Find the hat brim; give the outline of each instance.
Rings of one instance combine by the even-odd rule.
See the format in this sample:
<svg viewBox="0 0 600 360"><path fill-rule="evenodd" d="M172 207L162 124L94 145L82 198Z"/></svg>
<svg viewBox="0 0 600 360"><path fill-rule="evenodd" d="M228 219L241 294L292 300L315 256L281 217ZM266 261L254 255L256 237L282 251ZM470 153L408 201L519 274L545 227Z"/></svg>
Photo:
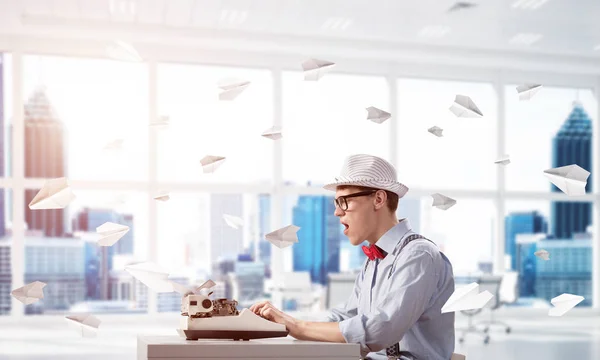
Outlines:
<svg viewBox="0 0 600 360"><path fill-rule="evenodd" d="M338 179L340 180L328 183L323 186L324 189L332 191L336 191L338 186L354 186L367 187L390 191L396 194L401 198L408 192L409 188L405 185L401 183L397 182L375 180L367 179L363 180L355 179Z"/></svg>

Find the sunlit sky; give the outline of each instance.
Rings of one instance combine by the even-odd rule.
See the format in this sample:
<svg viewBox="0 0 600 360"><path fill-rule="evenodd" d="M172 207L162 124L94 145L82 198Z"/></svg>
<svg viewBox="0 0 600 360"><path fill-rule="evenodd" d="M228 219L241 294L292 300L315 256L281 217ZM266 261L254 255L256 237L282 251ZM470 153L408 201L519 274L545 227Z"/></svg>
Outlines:
<svg viewBox="0 0 600 360"><path fill-rule="evenodd" d="M446 189L495 189L496 171L497 105L495 91L491 84L404 79L398 81L398 113L385 123L377 124L366 120L366 107L373 106L388 110L390 103L386 79L380 77L328 74L318 82L303 82L301 72L285 72L283 76L283 179L299 183L321 183L338 174L344 157L351 153L364 152L388 158L391 122L397 121L398 175L411 188ZM171 128L158 133L159 181L248 183L272 181L273 142L259 135L273 124L273 80L269 71L263 70L169 64L158 67L158 114L170 116ZM146 180L148 171L148 71L145 65L102 60L24 56L24 100L38 86L43 85L60 118L68 129L68 177L72 179L105 180ZM507 186L509 190L530 190L549 191L550 185L541 172L551 166L551 140L570 111L572 101L578 99L592 118L597 115L597 105L590 90L543 88L530 102L519 101L515 85L505 87L507 152L511 157L511 164L507 166ZM446 211L432 208L430 196L421 199L420 221L422 233L442 245L458 271L473 271L479 260L491 261L494 230L494 203L490 200L459 199L456 206ZM183 244L190 233L202 231L207 221L200 204L204 202L197 195L183 196L180 207L160 210L160 243ZM123 208L134 213L136 221L136 252L142 257L147 237L147 199L145 194L126 194L129 199ZM447 110L457 94L469 95L485 115L480 119L458 119ZM225 78L249 80L252 84L233 102L218 102L217 82ZM549 216L548 201L506 201L507 212L536 209ZM203 174L198 161L206 155L226 155L227 161L213 174ZM107 192L84 192L78 206L107 202L119 195ZM182 250L176 246L163 246L160 251L169 264L176 263ZM102 149L107 142L120 138L126 139L122 152L108 152ZM5 85L6 118L10 120L12 102L9 86ZM439 139L426 131L434 124L444 129L444 136ZM5 76L5 84L10 84L10 76Z"/></svg>

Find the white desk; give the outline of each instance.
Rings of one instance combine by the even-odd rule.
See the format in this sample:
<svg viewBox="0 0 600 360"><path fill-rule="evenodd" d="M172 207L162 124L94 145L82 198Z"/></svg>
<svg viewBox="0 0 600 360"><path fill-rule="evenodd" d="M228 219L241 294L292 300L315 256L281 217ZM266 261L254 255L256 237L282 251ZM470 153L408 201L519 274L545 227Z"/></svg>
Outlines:
<svg viewBox="0 0 600 360"><path fill-rule="evenodd" d="M274 359L300 360L315 359L350 360L358 360L360 356L360 346L356 344L349 344L302 341L296 340L290 337L282 338L259 339L247 341L219 340L206 340L188 341L181 337L175 336L138 336L137 343L137 360L181 360L212 359L216 360L233 359L245 359L249 360Z"/></svg>

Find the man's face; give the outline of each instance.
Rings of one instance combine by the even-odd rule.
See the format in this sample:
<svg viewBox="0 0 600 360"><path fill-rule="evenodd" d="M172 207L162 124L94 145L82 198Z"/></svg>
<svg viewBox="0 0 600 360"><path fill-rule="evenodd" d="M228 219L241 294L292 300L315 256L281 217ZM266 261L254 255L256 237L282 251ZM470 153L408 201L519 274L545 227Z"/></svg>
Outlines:
<svg viewBox="0 0 600 360"><path fill-rule="evenodd" d="M372 230L372 225L374 221L375 212L374 207L374 191L368 191L364 196L346 197L347 211L337 205L334 214L340 218L340 222L345 226L344 233L349 239L352 245L358 245L367 240ZM340 197L364 192L364 189L351 187L341 187L336 190L335 198L341 200ZM339 201L343 207L345 202Z"/></svg>

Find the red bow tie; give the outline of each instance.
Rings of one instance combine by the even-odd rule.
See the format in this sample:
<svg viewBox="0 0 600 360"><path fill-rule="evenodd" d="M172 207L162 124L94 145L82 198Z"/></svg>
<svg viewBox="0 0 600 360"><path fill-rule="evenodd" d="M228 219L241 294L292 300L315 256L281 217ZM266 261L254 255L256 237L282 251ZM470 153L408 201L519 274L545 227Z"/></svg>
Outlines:
<svg viewBox="0 0 600 360"><path fill-rule="evenodd" d="M383 254L381 249L375 245L370 245L368 246L362 246L362 249L369 259L369 260L373 260L377 258L382 259L386 256Z"/></svg>

